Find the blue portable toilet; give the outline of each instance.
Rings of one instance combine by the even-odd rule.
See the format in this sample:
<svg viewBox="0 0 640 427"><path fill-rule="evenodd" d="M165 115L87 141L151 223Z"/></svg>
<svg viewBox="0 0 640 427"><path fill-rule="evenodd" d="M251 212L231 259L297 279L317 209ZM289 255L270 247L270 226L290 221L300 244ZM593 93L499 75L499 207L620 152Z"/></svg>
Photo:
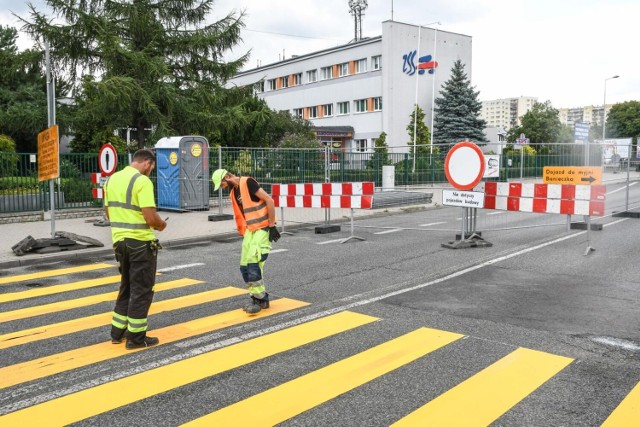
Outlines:
<svg viewBox="0 0 640 427"><path fill-rule="evenodd" d="M156 166L158 198L158 209L183 211L184 210L209 210L209 147L207 139L201 136L178 136L161 138L155 146L157 162Z"/></svg>

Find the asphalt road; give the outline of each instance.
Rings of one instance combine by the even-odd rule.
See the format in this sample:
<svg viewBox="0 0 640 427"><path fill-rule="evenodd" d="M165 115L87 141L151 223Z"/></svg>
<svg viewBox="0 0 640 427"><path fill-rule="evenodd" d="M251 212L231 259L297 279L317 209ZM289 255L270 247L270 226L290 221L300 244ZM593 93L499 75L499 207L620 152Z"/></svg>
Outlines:
<svg viewBox="0 0 640 427"><path fill-rule="evenodd" d="M171 426L197 421L204 425L365 426L410 425L599 426L613 413L610 425L639 425L638 392L631 392L640 380L640 348L639 281L636 265L640 219L605 217L594 222L604 225L602 231L569 230L564 216L478 211L477 228L492 246L458 249L441 247L459 233L461 208L440 208L358 220L353 234L365 240L336 241L351 234L347 223L338 234L315 234L312 227L299 229L277 242L264 270L274 304L265 314L250 318L236 310L247 302L238 269L240 240L235 238L166 249L160 254L158 283L180 286L156 292L153 306L162 312L150 315L150 335L159 334L162 346L132 353L106 342L113 298L101 295L118 289L110 277L118 274L112 258L9 269L0 273L0 317L0 415L0 425L36 425L46 425ZM20 276L102 263L111 264L96 270L26 278ZM625 192L610 184L607 199L608 210L621 210ZM77 289L37 296L34 292L54 292L83 280ZM640 200L640 190L633 186L630 200ZM63 302L73 305L67 309L53 304Z"/></svg>

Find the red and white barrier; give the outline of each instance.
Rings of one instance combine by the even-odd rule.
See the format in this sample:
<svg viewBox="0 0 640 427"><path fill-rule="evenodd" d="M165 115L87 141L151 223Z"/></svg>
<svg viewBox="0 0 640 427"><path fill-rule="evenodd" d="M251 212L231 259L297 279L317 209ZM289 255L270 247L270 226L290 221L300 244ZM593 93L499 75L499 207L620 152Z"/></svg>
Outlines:
<svg viewBox="0 0 640 427"><path fill-rule="evenodd" d="M104 198L104 193L102 188L107 177L102 175L101 173L92 173L91 176L91 180L92 184L100 185L99 186L99 188L97 187L92 188L92 194L93 198L102 199Z"/></svg>
<svg viewBox="0 0 640 427"><path fill-rule="evenodd" d="M602 185L591 186L585 185L573 185L502 182L482 182L476 187L476 191L485 192L484 208L489 209L528 212L574 215L601 216L605 215L605 203L606 187Z"/></svg>
<svg viewBox="0 0 640 427"><path fill-rule="evenodd" d="M355 182L351 183L316 183L294 184L272 184L272 195L274 205L281 208L282 233L284 233L284 208L351 208L350 222L351 226L351 236L340 241L344 243L352 239L365 240L360 237L354 236L354 209L368 209L372 208L375 187L373 182Z"/></svg>
<svg viewBox="0 0 640 427"><path fill-rule="evenodd" d="M272 184L272 196L276 207L301 208L347 208L370 209L372 205L374 190L374 182L356 182L352 183L317 183L295 184Z"/></svg>

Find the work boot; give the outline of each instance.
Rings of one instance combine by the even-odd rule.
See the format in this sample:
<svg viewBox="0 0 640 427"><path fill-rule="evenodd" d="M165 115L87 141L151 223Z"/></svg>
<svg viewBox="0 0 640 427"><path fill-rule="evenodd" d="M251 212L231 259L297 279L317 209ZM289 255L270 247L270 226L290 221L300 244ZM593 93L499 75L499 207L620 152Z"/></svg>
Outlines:
<svg viewBox="0 0 640 427"><path fill-rule="evenodd" d="M134 342L130 340L127 340L126 346L125 346L127 350L130 350L150 347L159 344L159 339L155 337L150 337L146 336L143 341L144 342L138 343Z"/></svg>
<svg viewBox="0 0 640 427"><path fill-rule="evenodd" d="M265 293L265 296L261 299L251 296L251 302L243 310L248 314L255 314L259 313L263 309L269 308L269 297L268 293Z"/></svg>

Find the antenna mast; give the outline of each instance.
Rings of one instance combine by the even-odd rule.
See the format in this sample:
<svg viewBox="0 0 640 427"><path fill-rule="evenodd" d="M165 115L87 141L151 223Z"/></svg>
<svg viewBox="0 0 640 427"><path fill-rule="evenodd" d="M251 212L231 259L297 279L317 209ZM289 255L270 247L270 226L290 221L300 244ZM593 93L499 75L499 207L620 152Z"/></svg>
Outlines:
<svg viewBox="0 0 640 427"><path fill-rule="evenodd" d="M367 7L367 0L349 0L348 5L349 3L350 13L354 16L355 26L355 32L354 41L362 40L362 18L363 12Z"/></svg>

